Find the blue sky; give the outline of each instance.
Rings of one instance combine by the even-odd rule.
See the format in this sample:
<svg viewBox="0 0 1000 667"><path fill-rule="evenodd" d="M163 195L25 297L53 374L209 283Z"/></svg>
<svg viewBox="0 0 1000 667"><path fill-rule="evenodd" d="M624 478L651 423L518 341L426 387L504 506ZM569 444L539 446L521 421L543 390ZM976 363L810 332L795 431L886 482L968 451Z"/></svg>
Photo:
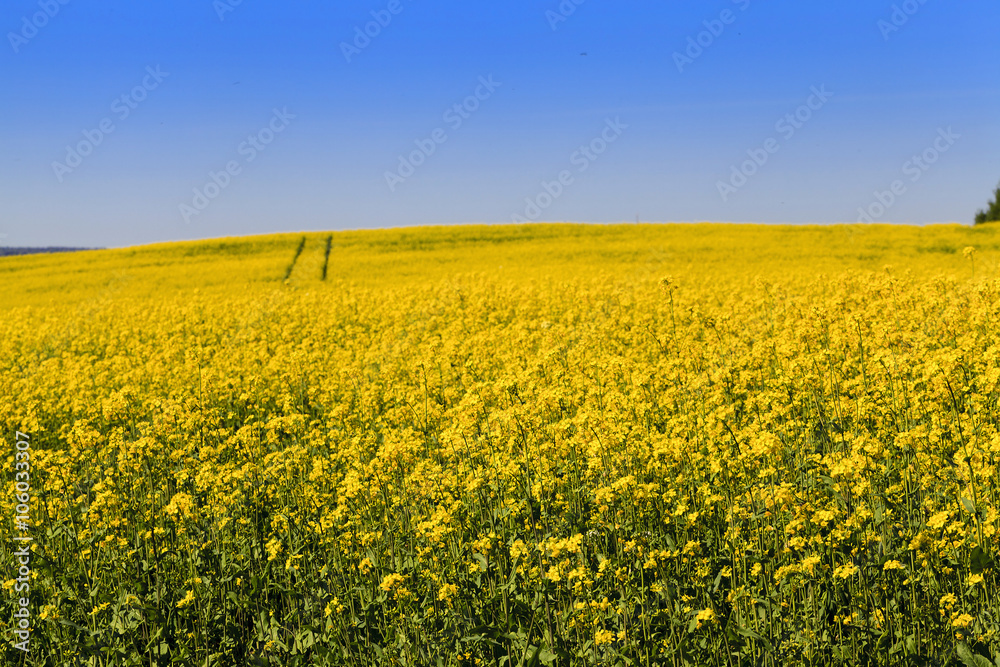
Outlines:
<svg viewBox="0 0 1000 667"><path fill-rule="evenodd" d="M719 221L781 223L886 222L970 222L1000 179L1000 5L994 0L820 3L785 0L715 0L698 3L582 0L497 3L420 0L347 0L335 3L198 0L135 3L71 0L8 0L0 12L0 77L4 92L0 145L0 245L124 246L151 242L273 232L539 220L588 222Z"/></svg>

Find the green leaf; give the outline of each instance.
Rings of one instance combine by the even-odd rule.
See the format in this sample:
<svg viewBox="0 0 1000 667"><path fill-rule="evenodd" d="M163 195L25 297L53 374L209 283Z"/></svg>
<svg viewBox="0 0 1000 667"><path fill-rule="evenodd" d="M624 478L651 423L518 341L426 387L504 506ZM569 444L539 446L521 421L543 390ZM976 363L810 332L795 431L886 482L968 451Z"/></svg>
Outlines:
<svg viewBox="0 0 1000 667"><path fill-rule="evenodd" d="M961 496L961 502L965 509L969 512L975 516L976 514L976 508L974 504L970 499Z"/></svg>
<svg viewBox="0 0 1000 667"><path fill-rule="evenodd" d="M539 662L542 648L543 647L539 646L535 648L534 655L530 658L526 664L526 667L537 667ZM527 650L530 651L532 647L530 645Z"/></svg>
<svg viewBox="0 0 1000 667"><path fill-rule="evenodd" d="M316 643L315 636L312 630L307 629L302 631L296 636L295 643L295 647L300 650L308 649Z"/></svg>
<svg viewBox="0 0 1000 667"><path fill-rule="evenodd" d="M736 627L738 633L743 636L761 643L769 652L773 652L774 648L770 641L751 629L745 628L737 624Z"/></svg>
<svg viewBox="0 0 1000 667"><path fill-rule="evenodd" d="M990 661L986 658L973 652L966 643L960 642L956 648L959 657L966 667L993 667Z"/></svg>
<svg viewBox="0 0 1000 667"><path fill-rule="evenodd" d="M482 573L488 571L488 562L484 555L477 552L473 554L474 559L479 562Z"/></svg>
<svg viewBox="0 0 1000 667"><path fill-rule="evenodd" d="M85 627L64 619L60 618L58 622L62 625L66 626L71 627L79 631L85 632L89 631L89 628ZM157 633L155 638L159 636L162 632L162 627Z"/></svg>
<svg viewBox="0 0 1000 667"><path fill-rule="evenodd" d="M989 568L993 565L993 560L981 546L976 546L971 553L970 561L971 569L974 574L980 574L985 570Z"/></svg>

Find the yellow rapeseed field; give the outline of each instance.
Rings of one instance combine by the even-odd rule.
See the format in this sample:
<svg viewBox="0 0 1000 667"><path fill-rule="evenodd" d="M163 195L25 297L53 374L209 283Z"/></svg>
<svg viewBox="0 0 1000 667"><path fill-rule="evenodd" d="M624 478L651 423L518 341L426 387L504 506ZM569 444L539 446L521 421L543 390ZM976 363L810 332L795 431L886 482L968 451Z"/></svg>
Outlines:
<svg viewBox="0 0 1000 667"><path fill-rule="evenodd" d="M502 665L1000 665L998 566L1000 422L1000 233L991 227L639 225L454 227L258 237L68 254L0 258L0 424L4 483L0 565L5 665Z"/></svg>

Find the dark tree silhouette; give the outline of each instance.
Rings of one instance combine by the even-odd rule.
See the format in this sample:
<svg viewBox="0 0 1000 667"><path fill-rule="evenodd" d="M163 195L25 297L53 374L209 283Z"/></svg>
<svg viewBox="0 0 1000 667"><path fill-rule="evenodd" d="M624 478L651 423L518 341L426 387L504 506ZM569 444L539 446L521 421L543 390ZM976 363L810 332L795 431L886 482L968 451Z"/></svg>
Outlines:
<svg viewBox="0 0 1000 667"><path fill-rule="evenodd" d="M984 223L1000 221L1000 186L998 186L994 192L994 199L990 202L985 210L981 210L976 213L975 220L975 224L984 224Z"/></svg>

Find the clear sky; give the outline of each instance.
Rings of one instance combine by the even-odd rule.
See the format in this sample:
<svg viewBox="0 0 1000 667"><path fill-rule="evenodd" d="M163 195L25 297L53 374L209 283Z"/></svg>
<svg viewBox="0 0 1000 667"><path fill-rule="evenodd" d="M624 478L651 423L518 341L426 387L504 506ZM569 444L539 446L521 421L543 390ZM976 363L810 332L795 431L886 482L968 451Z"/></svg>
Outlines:
<svg viewBox="0 0 1000 667"><path fill-rule="evenodd" d="M335 2L6 0L0 10L0 83L0 245L122 246L160 241L272 232L535 220L590 222L714 221L783 223L882 222L970 222L1000 179L1000 4L993 0L848 0L822 3L791 0L632 1L339 0Z"/></svg>

